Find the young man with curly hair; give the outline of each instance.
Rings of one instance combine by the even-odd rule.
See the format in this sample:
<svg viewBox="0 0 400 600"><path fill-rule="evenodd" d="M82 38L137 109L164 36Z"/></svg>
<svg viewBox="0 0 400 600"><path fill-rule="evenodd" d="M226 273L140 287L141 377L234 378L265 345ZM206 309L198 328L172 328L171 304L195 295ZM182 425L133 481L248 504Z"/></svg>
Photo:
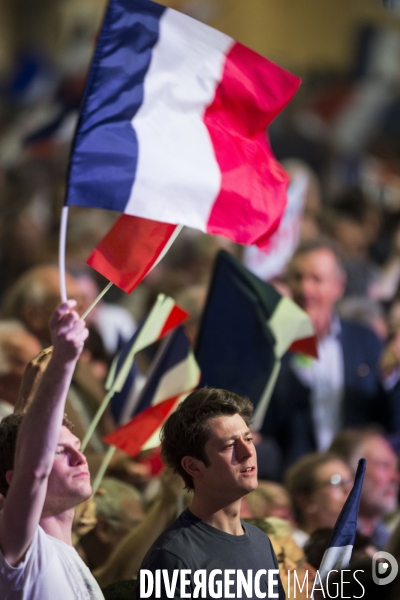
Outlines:
<svg viewBox="0 0 400 600"><path fill-rule="evenodd" d="M204 388L191 393L165 423L162 434L162 454L165 462L184 479L187 488L194 491L192 503L152 546L142 564L138 579L137 594L139 598L239 598L286 598L279 578L277 561L268 537L257 528L240 521L241 498L257 487L257 459L252 435L249 426L253 407L250 401L229 391Z"/></svg>
<svg viewBox="0 0 400 600"><path fill-rule="evenodd" d="M91 495L90 478L86 459L80 450L80 441L72 433L64 416L65 400L74 370L87 336L85 324L74 310L75 301L68 301L60 306L53 314L50 324L53 347L52 356L32 402L24 415L10 415L0 423L0 492L5 498L4 508L0 516L0 599L5 600L100 600L103 596L97 583L72 546L71 531L75 507Z"/></svg>

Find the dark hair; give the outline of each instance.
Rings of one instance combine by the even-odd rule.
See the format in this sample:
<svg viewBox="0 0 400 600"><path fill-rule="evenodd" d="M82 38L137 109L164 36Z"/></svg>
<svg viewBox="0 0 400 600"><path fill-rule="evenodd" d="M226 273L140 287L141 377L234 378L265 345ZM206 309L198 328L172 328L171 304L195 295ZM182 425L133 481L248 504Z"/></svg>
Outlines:
<svg viewBox="0 0 400 600"><path fill-rule="evenodd" d="M162 456L167 465L182 477L188 490L194 489L192 478L182 466L181 461L184 456L191 456L204 462L206 466L210 464L204 449L206 443L210 437L209 419L225 415L230 416L238 414L242 417L246 424L250 424L253 411L253 404L247 399L227 390L208 388L200 388L191 393L179 406L175 412L171 414L163 426L161 434L161 448Z"/></svg>
<svg viewBox="0 0 400 600"><path fill-rule="evenodd" d="M295 518L300 524L302 521L302 515L296 499L299 495L309 496L316 490L316 472L320 466L324 465L332 461L337 460L343 460L334 453L319 453L315 452L304 456L288 469L285 475L285 485L292 498L295 511Z"/></svg>
<svg viewBox="0 0 400 600"><path fill-rule="evenodd" d="M23 419L25 415L19 414L12 414L5 417L0 423L0 493L6 498L9 487L6 478L6 472L14 469L14 460L17 441L18 432ZM62 424L72 431L73 425L65 414Z"/></svg>

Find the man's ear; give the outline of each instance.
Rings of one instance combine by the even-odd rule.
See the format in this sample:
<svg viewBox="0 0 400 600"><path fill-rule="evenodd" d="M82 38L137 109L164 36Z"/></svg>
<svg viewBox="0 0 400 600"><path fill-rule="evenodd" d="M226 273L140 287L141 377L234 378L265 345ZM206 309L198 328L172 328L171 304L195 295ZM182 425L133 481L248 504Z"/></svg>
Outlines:
<svg viewBox="0 0 400 600"><path fill-rule="evenodd" d="M181 461L181 465L190 476L197 479L201 477L205 467L204 463L200 460L190 456L184 456Z"/></svg>
<svg viewBox="0 0 400 600"><path fill-rule="evenodd" d="M12 480L13 474L13 470L7 470L5 474L6 482L7 480L8 485L10 485Z"/></svg>

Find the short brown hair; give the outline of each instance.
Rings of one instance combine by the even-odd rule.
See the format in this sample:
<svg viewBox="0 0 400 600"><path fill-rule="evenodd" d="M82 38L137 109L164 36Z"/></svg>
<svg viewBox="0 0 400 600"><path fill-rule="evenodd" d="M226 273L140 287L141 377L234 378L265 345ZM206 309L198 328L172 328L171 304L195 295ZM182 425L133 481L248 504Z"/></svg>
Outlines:
<svg viewBox="0 0 400 600"><path fill-rule="evenodd" d="M193 479L181 465L182 457L191 456L204 462L207 467L210 463L204 449L211 433L208 424L210 419L221 416L232 416L238 413L249 427L253 411L253 406L249 399L241 397L233 392L220 389L208 388L200 388L191 393L178 407L176 411L170 415L162 429L161 436L161 448L162 456L167 465L182 477L188 490L194 489Z"/></svg>
<svg viewBox="0 0 400 600"><path fill-rule="evenodd" d="M4 418L0 423L0 492L5 498L9 488L6 478L6 472L14 469L14 460L17 441L18 432L22 422L24 415L20 414L11 414ZM65 414L62 424L72 431L73 425Z"/></svg>

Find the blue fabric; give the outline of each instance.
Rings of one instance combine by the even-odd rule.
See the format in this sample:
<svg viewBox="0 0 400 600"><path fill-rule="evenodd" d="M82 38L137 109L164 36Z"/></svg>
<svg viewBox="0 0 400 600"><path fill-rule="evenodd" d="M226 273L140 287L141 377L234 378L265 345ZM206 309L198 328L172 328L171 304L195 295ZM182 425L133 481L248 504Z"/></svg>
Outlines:
<svg viewBox="0 0 400 600"><path fill-rule="evenodd" d="M200 387L206 386L227 389L247 397L257 406L274 366L274 339L267 325L267 321L273 313L281 297L274 288L251 273L236 259L222 250L217 258L213 277L201 325L196 352L196 358L202 373Z"/></svg>
<svg viewBox="0 0 400 600"><path fill-rule="evenodd" d="M131 191L136 172L138 155L138 142L131 121L143 102L144 90L144 80L150 64L153 49L159 38L159 21L166 8L148 0L111 0L105 18L98 42L87 84L70 162L66 201L66 205L89 206L123 212ZM94 179L99 185L93 186Z"/></svg>
<svg viewBox="0 0 400 600"><path fill-rule="evenodd" d="M133 363L132 367L124 384L120 392L114 394L110 402L110 409L116 423L120 423L120 419L126 402L134 385L135 379L139 371L135 363ZM115 375L115 379L126 359L142 328L145 321L144 319L132 336L122 347L119 353Z"/></svg>
<svg viewBox="0 0 400 600"><path fill-rule="evenodd" d="M328 547L342 547L350 545L354 547L354 543L357 529L357 518L362 488L366 467L366 460L362 458L359 461L354 483L353 487L338 517L329 542Z"/></svg>
<svg viewBox="0 0 400 600"><path fill-rule="evenodd" d="M187 358L190 351L190 344L182 326L178 326L169 336L160 353L155 359L155 369L150 373L149 378L141 394L137 405L132 416L136 415L152 405L152 402L158 386L163 376L169 371Z"/></svg>

